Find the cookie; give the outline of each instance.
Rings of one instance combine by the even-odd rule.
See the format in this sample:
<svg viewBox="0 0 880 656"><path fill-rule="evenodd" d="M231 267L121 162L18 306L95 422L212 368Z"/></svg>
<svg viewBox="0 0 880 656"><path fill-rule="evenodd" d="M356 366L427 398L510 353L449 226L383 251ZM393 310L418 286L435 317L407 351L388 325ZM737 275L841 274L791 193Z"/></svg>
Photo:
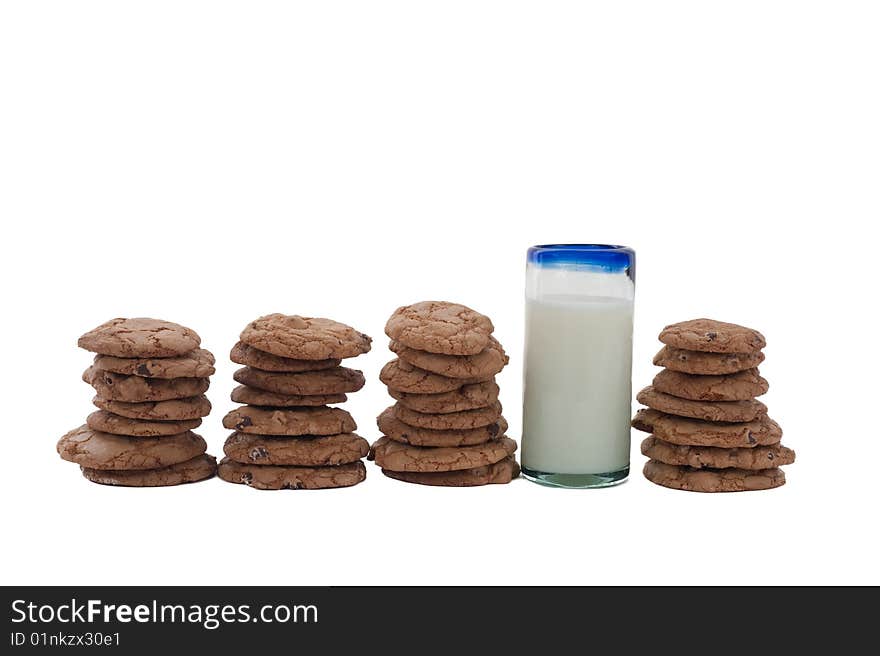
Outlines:
<svg viewBox="0 0 880 656"><path fill-rule="evenodd" d="M779 444L768 446L759 446L752 448L727 448L677 445L666 442L652 436L645 439L641 444L641 453L653 460L670 465L691 467L697 469L707 468L720 469L735 468L749 470L767 469L792 464L795 460L795 452Z"/></svg>
<svg viewBox="0 0 880 656"><path fill-rule="evenodd" d="M347 396L343 394L311 395L291 395L274 393L243 385L239 385L231 392L231 400L240 403L260 406L279 407L292 407L315 406L342 403L347 400Z"/></svg>
<svg viewBox="0 0 880 656"><path fill-rule="evenodd" d="M675 466L651 460L646 463L643 470L645 478L658 485L674 489L698 492L731 492L764 490L779 487L785 484L785 475L782 470L773 468L761 470L729 469L696 469L689 467Z"/></svg>
<svg viewBox="0 0 880 656"><path fill-rule="evenodd" d="M242 464L225 457L218 466L218 476L227 482L246 485L261 490L304 489L319 489L338 488L356 485L366 479L366 469L362 461L335 466L321 467L297 467Z"/></svg>
<svg viewBox="0 0 880 656"><path fill-rule="evenodd" d="M509 457L490 465L469 469L446 472L396 472L382 469L382 473L387 477L410 483L433 486L454 487L469 487L493 484L507 484L519 476L520 467L513 457Z"/></svg>
<svg viewBox="0 0 880 656"><path fill-rule="evenodd" d="M767 408L764 404L756 400L740 401L722 401L714 402L682 399L657 391L650 385L637 394L637 399L640 403L656 410L670 414L709 421L730 422L748 422L766 414Z"/></svg>
<svg viewBox="0 0 880 656"><path fill-rule="evenodd" d="M176 357L156 358L123 358L99 354L95 356L93 365L95 369L121 374L163 379L182 378L204 378L215 374L215 359L212 353L205 349L196 349L188 353Z"/></svg>
<svg viewBox="0 0 880 656"><path fill-rule="evenodd" d="M92 399L92 403L97 407L108 412L125 417L136 419L164 421L178 421L201 418L210 414L212 407L210 402L203 394L195 397L156 402L132 403L111 400L96 396Z"/></svg>
<svg viewBox="0 0 880 656"><path fill-rule="evenodd" d="M201 481L211 478L215 475L217 466L215 457L206 453L186 461L158 469L136 470L101 470L82 467L82 473L85 478L93 482L105 485L135 487L149 487L172 486Z"/></svg>
<svg viewBox="0 0 880 656"><path fill-rule="evenodd" d="M414 411L398 403L393 406L393 414L400 421L410 426L443 431L456 430L468 430L483 427L497 422L501 416L502 408L500 403L496 403L488 407L454 413L438 414L430 414Z"/></svg>
<svg viewBox="0 0 880 656"><path fill-rule="evenodd" d="M293 373L330 369L340 365L341 359L306 360L283 357L266 352L239 341L233 347L230 353L230 358L233 362L266 371Z"/></svg>
<svg viewBox="0 0 880 656"><path fill-rule="evenodd" d="M513 455L517 448L516 442L508 437L472 446L431 448L425 448L401 443L383 436L373 444L370 455L382 469L401 472L430 472L463 470L490 465Z"/></svg>
<svg viewBox="0 0 880 656"><path fill-rule="evenodd" d="M707 319L697 319L670 325L664 328L659 337L660 341L669 346L680 349L714 353L757 353L766 346L766 340L760 332L740 325Z"/></svg>
<svg viewBox="0 0 880 656"><path fill-rule="evenodd" d="M396 418L393 407L387 409L377 417L377 424L381 432L386 436L398 442L415 446L428 447L449 447L477 445L503 437L508 427L506 420L502 416L495 422L484 427L462 430L437 430L415 427L406 424Z"/></svg>
<svg viewBox="0 0 880 656"><path fill-rule="evenodd" d="M85 424L64 435L57 444L57 451L62 458L91 469L110 470L137 470L162 468L188 460L204 453L206 449L206 443L200 436L190 431L170 436L133 438L94 431Z"/></svg>
<svg viewBox="0 0 880 656"><path fill-rule="evenodd" d="M653 387L656 391L682 398L697 401L746 401L766 393L769 388L768 382L760 376L757 369L751 369L734 374L722 375L694 375L668 370L660 371L653 381Z"/></svg>
<svg viewBox="0 0 880 656"><path fill-rule="evenodd" d="M97 369L93 365L83 372L82 380L91 385L102 398L132 403L163 401L197 396L204 393L209 387L209 378L183 378L171 379L149 378L133 375L125 375Z"/></svg>
<svg viewBox="0 0 880 656"><path fill-rule="evenodd" d="M765 360L764 352L748 353L710 353L680 349L668 346L664 346L654 357L653 364L657 366L684 373L700 375L724 375L755 368Z"/></svg>
<svg viewBox="0 0 880 656"><path fill-rule="evenodd" d="M234 432L227 439L224 445L224 451L227 457L236 462L267 465L322 466L337 465L354 462L366 456L369 451L369 442L357 434L349 433L319 437L270 437Z"/></svg>
<svg viewBox="0 0 880 656"><path fill-rule="evenodd" d="M395 341L390 342L390 348L401 359L418 368L451 378L473 379L478 378L484 379L496 375L508 364L509 359L501 345L495 338L490 336L488 346L476 355L470 355L460 356L435 353L413 349Z"/></svg>
<svg viewBox="0 0 880 656"><path fill-rule="evenodd" d="M251 406L242 406L228 413L222 420L223 427L250 434L291 436L306 435L331 435L353 432L357 427L351 415L346 411L339 408L319 407L310 407L283 409L277 408L266 408Z"/></svg>
<svg viewBox="0 0 880 656"><path fill-rule="evenodd" d="M78 347L100 354L125 358L138 358L171 357L180 356L196 349L200 343L200 337L193 330L172 322L148 318L116 318L108 321L81 336L78 340Z"/></svg>
<svg viewBox="0 0 880 656"><path fill-rule="evenodd" d="M488 347L494 327L489 318L463 305L438 301L427 301L400 307L391 315L384 330L390 338L409 348L418 350L450 355L476 355Z"/></svg>
<svg viewBox="0 0 880 656"><path fill-rule="evenodd" d="M764 414L754 421L735 423L710 422L679 417L648 409L642 409L637 412L631 425L638 430L651 433L667 443L690 446L701 446L731 448L748 448L779 444L784 433L777 423Z"/></svg>
<svg viewBox="0 0 880 656"><path fill-rule="evenodd" d="M361 371L343 367L311 372L295 373L283 373L262 371L248 367L237 369L233 376L234 380L244 385L270 392L289 395L332 395L358 391L365 385L365 379Z"/></svg>
<svg viewBox="0 0 880 656"><path fill-rule="evenodd" d="M456 379L443 376L417 368L398 358L386 364L380 372L380 380L391 390L416 394L436 394L453 391L465 385L487 381L475 379ZM486 380L492 380L491 376Z"/></svg>
<svg viewBox="0 0 880 656"><path fill-rule="evenodd" d="M436 394L420 394L401 392L392 389L388 390L389 394L402 405L416 412L442 414L471 410L490 406L498 400L499 386L492 380L485 382L465 385L455 390L448 392Z"/></svg>
<svg viewBox="0 0 880 656"><path fill-rule="evenodd" d="M371 347L371 338L347 325L328 319L285 315L276 313L261 317L249 324L240 334L240 341L259 350L285 358L308 360L340 359L358 356L369 351Z"/></svg>
<svg viewBox="0 0 880 656"><path fill-rule="evenodd" d="M201 423L201 419L174 421L153 421L133 419L114 414L103 410L99 410L90 414L86 420L86 424L91 430L118 435L123 435L135 437L155 437L179 434L197 428Z"/></svg>

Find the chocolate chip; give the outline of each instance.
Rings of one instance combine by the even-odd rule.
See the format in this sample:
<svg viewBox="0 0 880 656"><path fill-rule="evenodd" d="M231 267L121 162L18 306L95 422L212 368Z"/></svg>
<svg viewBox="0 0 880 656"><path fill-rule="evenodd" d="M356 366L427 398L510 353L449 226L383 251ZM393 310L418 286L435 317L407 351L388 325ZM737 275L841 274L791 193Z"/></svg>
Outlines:
<svg viewBox="0 0 880 656"><path fill-rule="evenodd" d="M253 474L249 472L243 472L240 476L241 482L246 485L251 485L253 478Z"/></svg>
<svg viewBox="0 0 880 656"><path fill-rule="evenodd" d="M707 332L706 335L709 341L714 341L717 337L717 333L715 332Z"/></svg>
<svg viewBox="0 0 880 656"><path fill-rule="evenodd" d="M749 444L756 444L757 442L756 438L755 438L751 432L748 435L748 440Z"/></svg>
<svg viewBox="0 0 880 656"><path fill-rule="evenodd" d="M139 364L136 369L137 373L142 376L148 376L150 375L150 371L146 364Z"/></svg>
<svg viewBox="0 0 880 656"><path fill-rule="evenodd" d="M263 447L255 447L250 451L249 458L252 460L256 460L268 457L268 451Z"/></svg>
<svg viewBox="0 0 880 656"><path fill-rule="evenodd" d="M252 421L250 417L243 417L235 426L236 429L240 430L245 427L248 427L252 425Z"/></svg>

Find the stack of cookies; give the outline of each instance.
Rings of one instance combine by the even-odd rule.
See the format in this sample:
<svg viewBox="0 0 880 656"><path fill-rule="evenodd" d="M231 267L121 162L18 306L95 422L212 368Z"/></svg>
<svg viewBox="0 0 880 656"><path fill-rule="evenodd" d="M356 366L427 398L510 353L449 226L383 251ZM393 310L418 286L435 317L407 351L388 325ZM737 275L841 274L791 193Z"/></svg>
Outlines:
<svg viewBox="0 0 880 656"><path fill-rule="evenodd" d="M241 384L232 391L231 400L245 405L231 411L223 419L224 427L234 430L224 444L225 457L220 463L218 473L223 480L265 490L290 489L321 489L351 486L364 481L367 472L361 459L368 454L369 442L353 432L357 427L351 415L343 409L329 406L347 401L346 393L359 391L365 383L363 372L341 366L341 360L369 352L372 338L346 325L329 319L271 314L251 322L242 332L230 355L232 362L245 365L234 373L234 379Z"/></svg>
<svg viewBox="0 0 880 656"><path fill-rule="evenodd" d="M495 377L509 361L501 345L493 336L494 327L489 318L467 307L455 303L428 301L398 308L388 321L385 330L391 341L390 348L398 356L383 368L380 378L397 402L378 417L378 426L383 435L372 447L370 456L388 477L411 483L456 487L508 483L519 475L519 467L513 456L517 443L505 435L508 426L503 417Z"/></svg>
<svg viewBox="0 0 880 656"><path fill-rule="evenodd" d="M734 324L706 319L698 319L667 326L659 336L665 345L654 359L654 364L664 368L649 386L637 394L638 401L649 407L638 411L632 422L633 428L653 434L641 444L642 454L650 458L644 469L645 478L659 485L682 490L704 492L727 492L757 490L779 487L785 483L785 475L778 467L795 462L795 452L781 445L782 429L767 414L767 407L755 398L766 393L769 386L756 367L764 360L765 339L758 331Z"/></svg>
<svg viewBox="0 0 880 656"><path fill-rule="evenodd" d="M146 318L115 318L79 337L78 346L97 354L82 378L98 392L92 402L100 409L88 416L85 424L64 435L56 446L62 458L80 465L85 478L93 482L110 485L145 487L177 485L211 478L216 472L216 458L207 454L205 440L193 431L212 407L204 395L214 370L214 357L209 351L199 348L200 338L193 330L171 322Z"/></svg>

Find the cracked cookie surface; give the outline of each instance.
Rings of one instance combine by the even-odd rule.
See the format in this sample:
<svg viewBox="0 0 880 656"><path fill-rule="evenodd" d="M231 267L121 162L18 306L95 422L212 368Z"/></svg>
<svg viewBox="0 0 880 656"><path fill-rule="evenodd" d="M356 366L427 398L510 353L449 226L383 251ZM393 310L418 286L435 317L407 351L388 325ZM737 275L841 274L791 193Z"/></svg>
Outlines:
<svg viewBox="0 0 880 656"><path fill-rule="evenodd" d="M86 420L86 425L93 430L118 435L123 435L135 437L153 437L179 434L197 428L201 423L201 419L170 421L154 421L133 419L101 410L97 410L89 415Z"/></svg>
<svg viewBox="0 0 880 656"><path fill-rule="evenodd" d="M698 492L732 492L765 490L785 485L785 475L783 471L775 468L760 470L728 469L712 470L670 465L652 460L650 460L644 465L643 474L648 480L658 485L674 489Z"/></svg>
<svg viewBox="0 0 880 656"><path fill-rule="evenodd" d="M760 332L740 325L702 318L673 324L665 327L659 337L660 341L669 346L681 349L717 353L755 353L766 347L766 340Z"/></svg>
<svg viewBox="0 0 880 656"><path fill-rule="evenodd" d="M494 327L489 318L463 305L441 301L425 301L397 308L386 323L385 332L390 338L412 349L450 355L476 355L488 347Z"/></svg>
<svg viewBox="0 0 880 656"><path fill-rule="evenodd" d="M198 348L201 340L195 331L175 323L151 318L114 318L82 335L78 340L78 347L100 354L125 358L135 358L170 357L179 356Z"/></svg>
<svg viewBox="0 0 880 656"><path fill-rule="evenodd" d="M445 472L396 472L383 469L382 473L387 477L406 482L424 485L448 487L470 487L494 484L507 484L519 476L520 467L513 457L509 457L493 464L470 469Z"/></svg>
<svg viewBox="0 0 880 656"><path fill-rule="evenodd" d="M665 345L655 356L653 360L654 365L685 373L699 375L724 375L755 368L765 360L764 352L748 353L710 353L680 349Z"/></svg>
<svg viewBox="0 0 880 656"><path fill-rule="evenodd" d="M201 418L210 414L212 407L210 402L204 394L194 397L164 401L154 402L134 403L110 400L97 396L93 397L92 402L96 407L114 414L134 419L155 420L185 420Z"/></svg>
<svg viewBox="0 0 880 656"><path fill-rule="evenodd" d="M268 372L248 367L243 367L234 372L233 377L235 381L246 386L280 394L295 395L317 395L340 394L359 391L365 385L365 378L361 371L344 367L309 372L291 373Z"/></svg>
<svg viewBox="0 0 880 656"><path fill-rule="evenodd" d="M176 378L202 378L212 376L215 372L215 359L212 353L205 349L196 349L181 356L161 358L123 358L99 354L95 356L93 365L95 369L122 374L153 378L169 379Z"/></svg>
<svg viewBox="0 0 880 656"><path fill-rule="evenodd" d="M395 415L393 407L389 407L377 417L377 426L384 435L395 441L415 446L428 447L449 447L477 445L503 437L509 426L503 416L491 424L477 428L462 430L437 430L410 426L399 420Z"/></svg>
<svg viewBox="0 0 880 656"><path fill-rule="evenodd" d="M782 428L765 414L753 421L732 423L703 421L670 415L651 409L639 409L632 421L632 426L638 430L653 434L665 442L688 446L700 446L734 448L747 448L777 444L781 441L783 434Z"/></svg>
<svg viewBox="0 0 880 656"><path fill-rule="evenodd" d="M351 415L346 411L339 408L319 407L284 408L268 408L249 406L242 406L231 411L224 417L222 423L225 428L251 434L293 436L304 435L332 435L353 432L358 427Z"/></svg>
<svg viewBox="0 0 880 656"><path fill-rule="evenodd" d="M59 441L56 448L60 456L64 459L92 469L109 470L136 470L161 468L191 459L206 452L206 443L200 436L190 431L176 435L157 437L127 437L95 431L83 425L65 434Z"/></svg>
<svg viewBox="0 0 880 656"><path fill-rule="evenodd" d="M106 485L134 487L155 487L172 486L201 481L211 478L215 475L217 466L215 457L206 453L186 461L158 469L136 470L101 470L82 467L82 473L85 478L93 482Z"/></svg>
<svg viewBox="0 0 880 656"><path fill-rule="evenodd" d="M484 379L496 375L507 365L509 359L501 345L494 337L490 336L488 346L477 354L461 356L441 354L418 350L408 347L397 341L392 341L388 347L401 359L418 368L451 378L473 379L478 378Z"/></svg>
<svg viewBox="0 0 880 656"><path fill-rule="evenodd" d="M653 460L675 466L687 466L697 469L707 468L720 469L734 468L750 470L768 469L790 464L795 461L795 451L779 444L768 446L758 446L751 448L727 448L711 446L689 446L672 444L651 436L641 442L641 453Z"/></svg>
<svg viewBox="0 0 880 656"><path fill-rule="evenodd" d="M330 369L340 365L341 359L335 358L319 360L311 360L297 359L279 356L258 349L240 341L232 347L230 354L230 361L265 371L292 373Z"/></svg>
<svg viewBox="0 0 880 656"><path fill-rule="evenodd" d="M334 466L318 467L303 467L241 464L224 457L218 465L218 476L227 482L246 485L255 489L265 490L300 489L323 489L353 486L363 481L366 477L366 469L362 461Z"/></svg>
<svg viewBox="0 0 880 656"><path fill-rule="evenodd" d="M733 374L723 375L692 375L665 369L656 375L653 381L653 388L660 392L682 398L697 401L745 401L765 394L769 388L769 384L759 373L757 369L750 369Z"/></svg>
<svg viewBox="0 0 880 656"><path fill-rule="evenodd" d="M391 471L412 472L430 472L463 470L489 465L513 455L517 448L516 441L506 437L474 446L426 448L400 443L383 436L373 444L370 454L378 466Z"/></svg>
<svg viewBox="0 0 880 656"><path fill-rule="evenodd" d="M371 338L347 325L330 319L273 313L259 318L252 322L241 332L240 341L261 351L285 358L304 360L342 359L352 357L368 352L371 346Z"/></svg>
<svg viewBox="0 0 880 656"><path fill-rule="evenodd" d="M637 400L642 404L659 411L669 414L708 421L723 422L746 422L751 421L767 413L767 407L758 400L736 401L695 401L683 399L658 391L652 386L648 386L638 393Z"/></svg>
<svg viewBox="0 0 880 656"><path fill-rule="evenodd" d="M126 375L97 369L93 365L83 372L82 380L91 385L101 398L132 403L172 400L197 396L205 392L210 384L208 378L178 378L174 379L148 378L135 375Z"/></svg>
<svg viewBox="0 0 880 656"><path fill-rule="evenodd" d="M224 453L231 460L247 464L270 465L317 466L339 465L358 461L369 453L369 444L366 439L354 433L346 433L328 436L314 437L284 437L256 435L234 432L227 439L224 445Z"/></svg>
<svg viewBox="0 0 880 656"><path fill-rule="evenodd" d="M486 382L469 384L448 392L433 394L422 394L402 392L389 388L389 395L404 406L418 412L440 414L459 412L491 406L499 399L499 388L494 379Z"/></svg>

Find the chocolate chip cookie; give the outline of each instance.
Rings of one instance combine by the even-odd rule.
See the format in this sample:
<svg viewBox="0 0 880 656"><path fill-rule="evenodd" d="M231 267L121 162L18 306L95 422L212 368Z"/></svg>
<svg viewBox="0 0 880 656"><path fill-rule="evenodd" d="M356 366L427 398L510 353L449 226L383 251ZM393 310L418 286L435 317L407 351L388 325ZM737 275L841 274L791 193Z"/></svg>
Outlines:
<svg viewBox="0 0 880 656"><path fill-rule="evenodd" d="M230 358L233 362L266 371L289 373L295 373L328 369L334 368L340 365L341 359L335 358L319 360L312 360L296 359L279 356L263 351L239 341L233 347L230 353Z"/></svg>
<svg viewBox="0 0 880 656"><path fill-rule="evenodd" d="M215 475L217 466L215 457L207 454L203 454L186 461L158 469L136 470L101 470L82 467L82 473L85 478L93 482L106 485L134 487L150 487L173 486L205 480L211 478Z"/></svg>
<svg viewBox="0 0 880 656"><path fill-rule="evenodd" d="M390 338L412 349L450 355L476 355L488 347L494 327L489 318L465 306L454 303L438 301L426 301L398 308L388 320L384 331Z"/></svg>
<svg viewBox="0 0 880 656"><path fill-rule="evenodd" d="M387 437L382 437L372 445L371 456L382 469L401 472L431 472L465 470L493 464L513 455L517 448L516 441L506 437L479 445L448 448L425 448L407 445L393 440Z"/></svg>
<svg viewBox="0 0 880 656"><path fill-rule="evenodd" d="M342 403L347 400L347 396L343 394L311 395L291 395L274 393L243 385L239 385L231 392L231 400L240 403L260 406L279 407L291 407L318 406Z"/></svg>
<svg viewBox="0 0 880 656"><path fill-rule="evenodd" d="M413 366L398 358L386 364L380 372L380 380L391 390L415 394L438 394L455 390L465 385L480 382L487 382L483 380L449 378Z"/></svg>
<svg viewBox="0 0 880 656"><path fill-rule="evenodd" d="M383 474L388 477L410 483L434 486L453 487L469 487L493 484L507 484L519 476L520 468L513 457L509 457L490 465L464 470L436 472L396 472L383 469Z"/></svg>
<svg viewBox="0 0 880 656"><path fill-rule="evenodd" d="M227 457L234 461L249 464L270 465L317 466L338 465L358 461L368 454L370 444L362 437L353 433L348 433L319 437L270 437L235 432L225 441L224 450Z"/></svg>
<svg viewBox="0 0 880 656"><path fill-rule="evenodd" d="M300 489L322 489L346 487L358 484L366 478L366 469L362 461L327 467L298 467L243 464L224 458L218 466L218 476L227 482L246 485L253 488L263 490Z"/></svg>
<svg viewBox="0 0 880 656"><path fill-rule="evenodd" d="M371 346L371 338L349 326L329 319L285 315L276 313L261 317L250 323L241 333L240 341L259 350L285 358L301 360L320 360L349 358L368 352Z"/></svg>
<svg viewBox="0 0 880 656"><path fill-rule="evenodd" d="M91 469L110 470L131 470L154 469L165 467L189 460L204 453L206 449L206 443L200 436L190 431L171 436L133 438L94 431L85 424L64 435L57 444L57 451L62 458Z"/></svg>
<svg viewBox="0 0 880 656"><path fill-rule="evenodd" d="M83 372L82 379L93 387L100 396L105 399L135 403L171 400L196 396L204 393L209 387L209 378L179 378L173 379L147 378L135 375L126 375L97 369L92 365Z"/></svg>
<svg viewBox="0 0 880 656"><path fill-rule="evenodd" d="M731 492L764 490L779 487L785 484L785 474L781 469L771 468L762 470L728 469L696 469L684 466L675 466L650 460L645 464L643 472L645 477L655 484L674 489L699 492Z"/></svg>
<svg viewBox="0 0 880 656"><path fill-rule="evenodd" d="M222 424L226 428L250 434L291 436L306 435L331 435L353 432L357 427L355 422L348 412L339 408L319 407L285 408L266 408L251 406L242 406L229 412L223 419Z"/></svg>
<svg viewBox="0 0 880 656"><path fill-rule="evenodd" d="M665 345L654 358L653 365L684 373L699 375L725 375L755 368L764 361L765 357L762 351L754 353L711 353L679 349Z"/></svg>
<svg viewBox="0 0 880 656"><path fill-rule="evenodd" d="M460 356L435 353L413 349L395 340L390 343L390 348L401 359L418 368L450 378L473 379L485 379L496 375L507 365L509 359L501 345L494 337L490 336L488 346L477 354Z"/></svg>
<svg viewBox="0 0 880 656"><path fill-rule="evenodd" d="M499 399L499 388L493 379L486 382L469 384L448 392L436 394L421 394L402 392L389 388L388 393L402 405L415 411L425 413L442 414L458 412L491 406Z"/></svg>
<svg viewBox="0 0 880 656"><path fill-rule="evenodd" d="M642 390L637 396L638 401L644 405L659 411L679 416L718 422L748 422L766 414L767 408L764 404L756 400L738 401L725 401L713 402L682 399L660 392L649 386Z"/></svg>
<svg viewBox="0 0 880 656"><path fill-rule="evenodd" d="M386 436L396 441L410 445L426 447L449 447L477 445L503 437L508 427L506 420L502 416L495 422L484 427L462 430L435 430L410 426L396 418L393 408L388 408L376 419L379 430Z"/></svg>
<svg viewBox="0 0 880 656"><path fill-rule="evenodd" d="M760 332L740 325L707 319L696 319L666 326L659 336L660 341L669 346L680 349L716 353L756 353L766 346L766 340Z"/></svg>
<svg viewBox="0 0 880 656"><path fill-rule="evenodd" d="M153 421L133 419L114 414L103 410L99 410L92 413L87 417L86 424L91 430L118 435L124 435L134 437L155 437L180 434L198 427L201 423L201 419L174 421Z"/></svg>
<svg viewBox="0 0 880 656"><path fill-rule="evenodd" d="M431 414L414 411L398 403L392 406L394 416L400 421L410 426L442 431L457 430L466 430L484 427L497 422L501 416L502 409L501 404L497 402L489 407L453 413L439 414Z"/></svg>
<svg viewBox="0 0 880 656"><path fill-rule="evenodd" d="M642 409L637 412L632 422L633 427L641 431L651 433L668 443L692 446L702 446L732 448L748 448L778 444L781 440L783 432L779 425L767 416L763 415L752 421L735 423L713 422L683 418L649 409Z"/></svg>
<svg viewBox="0 0 880 656"><path fill-rule="evenodd" d="M652 436L645 439L641 444L641 453L653 460L675 466L687 466L697 469L707 468L720 469L735 468L749 470L768 469L790 464L795 461L795 451L779 444L768 446L757 446L753 448L728 448L678 445L669 443Z"/></svg>
<svg viewBox="0 0 880 656"><path fill-rule="evenodd" d="M769 390L769 383L761 377L757 369L750 369L733 374L723 375L693 375L670 370L663 370L653 379L653 387L656 391L682 398L697 401L745 401L764 394Z"/></svg>
<svg viewBox="0 0 880 656"><path fill-rule="evenodd" d="M212 353L205 349L196 349L188 353L176 357L154 358L123 358L105 355L96 355L93 362L94 369L122 374L153 378L169 379L176 378L204 378L215 374L215 359Z"/></svg>
<svg viewBox="0 0 880 656"><path fill-rule="evenodd" d="M344 367L301 373L286 373L270 372L244 367L235 372L233 377L238 383L266 391L289 395L332 395L358 391L365 385L365 379L361 371Z"/></svg>
<svg viewBox="0 0 880 656"><path fill-rule="evenodd" d="M210 401L203 395L188 398L157 402L135 403L116 401L96 396L91 400L96 407L111 413L134 419L165 421L166 420L177 421L195 419L209 415L211 410Z"/></svg>
<svg viewBox="0 0 880 656"><path fill-rule="evenodd" d="M127 358L145 358L181 356L199 347L200 337L193 330L172 322L148 318L116 318L108 321L81 336L77 344L82 348L99 354Z"/></svg>

